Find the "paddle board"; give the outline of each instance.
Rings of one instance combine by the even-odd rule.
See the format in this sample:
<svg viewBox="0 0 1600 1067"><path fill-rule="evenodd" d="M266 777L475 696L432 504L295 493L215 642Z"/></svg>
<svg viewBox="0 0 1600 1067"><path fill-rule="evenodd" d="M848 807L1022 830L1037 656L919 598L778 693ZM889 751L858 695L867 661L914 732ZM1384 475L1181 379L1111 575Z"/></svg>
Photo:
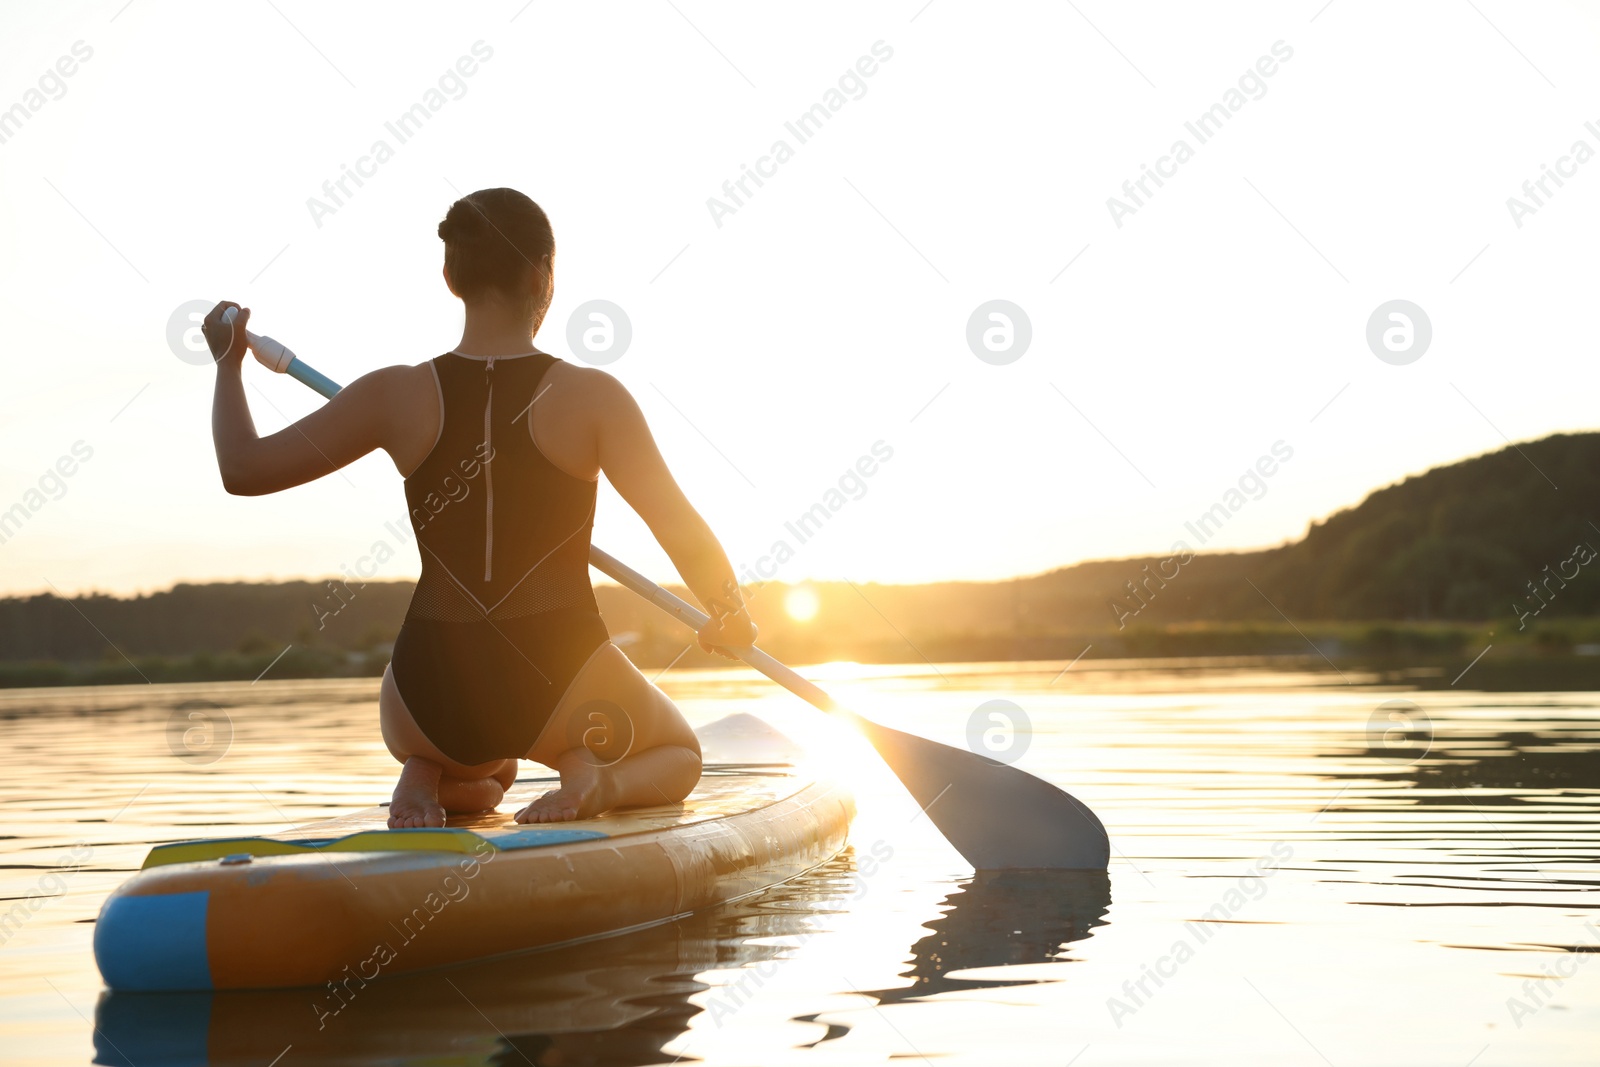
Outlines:
<svg viewBox="0 0 1600 1067"><path fill-rule="evenodd" d="M724 764L709 766L697 789L681 804L621 811L588 820L529 826L515 824L510 814L555 784L553 779L518 780L496 812L452 817L445 828L388 830L385 805L271 836L177 842L152 848L140 872L107 898L97 921L93 945L101 973L114 991L159 991L324 986L336 996L384 976L607 936L658 924L761 891L826 861L845 846L854 800L844 786L785 765Z"/></svg>

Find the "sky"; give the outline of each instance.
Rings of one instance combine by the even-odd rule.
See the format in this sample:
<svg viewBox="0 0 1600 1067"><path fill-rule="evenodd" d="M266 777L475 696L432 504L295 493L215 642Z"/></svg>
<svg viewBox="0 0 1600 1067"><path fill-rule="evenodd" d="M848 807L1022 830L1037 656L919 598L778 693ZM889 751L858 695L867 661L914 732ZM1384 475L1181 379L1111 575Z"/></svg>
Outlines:
<svg viewBox="0 0 1600 1067"><path fill-rule="evenodd" d="M436 224L459 194L509 184L543 204L557 233L556 297L537 344L560 357L604 364L639 400L673 471L744 574L783 540L794 554L768 578L895 582L1011 578L1086 560L1165 551L1244 478L1244 501L1205 549L1274 546L1405 475L1552 433L1595 429L1594 238L1600 201L1600 8L1563 2L979 3L951 0L781 6L679 0L327 5L298 1L7 3L0 7L0 509L0 595L151 592L182 582L335 576L383 543L395 554L375 577L415 577L416 547L393 532L405 513L400 477L384 453L272 498L228 497L217 475L208 426L214 373L194 351L188 306L230 298L253 308L253 324L341 383L384 364L416 364L456 346L463 312L442 284ZM656 578L674 574L641 522L604 488L594 542ZM299 383L249 364L246 390L261 433L276 431L321 402ZM632 334L624 350L579 351L594 300L622 309ZM802 544L785 525L821 502L831 517ZM426 115L401 137L391 126L418 104Z"/></svg>

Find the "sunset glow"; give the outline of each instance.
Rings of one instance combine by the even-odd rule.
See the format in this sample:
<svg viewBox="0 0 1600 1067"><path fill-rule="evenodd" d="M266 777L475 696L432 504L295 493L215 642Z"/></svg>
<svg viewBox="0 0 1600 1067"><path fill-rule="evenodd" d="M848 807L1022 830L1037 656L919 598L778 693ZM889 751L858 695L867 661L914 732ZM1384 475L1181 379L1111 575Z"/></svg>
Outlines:
<svg viewBox="0 0 1600 1067"><path fill-rule="evenodd" d="M784 607L789 617L798 622L809 622L817 615L820 605L817 595L808 587L800 586L789 591L785 596Z"/></svg>

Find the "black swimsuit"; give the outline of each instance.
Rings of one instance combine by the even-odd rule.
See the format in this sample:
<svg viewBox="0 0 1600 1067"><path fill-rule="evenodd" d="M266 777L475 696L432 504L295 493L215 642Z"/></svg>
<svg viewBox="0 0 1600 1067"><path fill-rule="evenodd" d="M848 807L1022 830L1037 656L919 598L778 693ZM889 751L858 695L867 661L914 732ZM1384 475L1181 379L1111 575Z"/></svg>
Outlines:
<svg viewBox="0 0 1600 1067"><path fill-rule="evenodd" d="M609 637L598 611L587 571L597 483L567 475L541 454L532 437L532 408L545 373L557 359L546 354L485 358L449 353L431 361L441 400L441 428L433 449L404 485L421 556L421 573L393 651L391 671L401 697L417 725L442 753L465 765L527 756L574 677Z"/></svg>

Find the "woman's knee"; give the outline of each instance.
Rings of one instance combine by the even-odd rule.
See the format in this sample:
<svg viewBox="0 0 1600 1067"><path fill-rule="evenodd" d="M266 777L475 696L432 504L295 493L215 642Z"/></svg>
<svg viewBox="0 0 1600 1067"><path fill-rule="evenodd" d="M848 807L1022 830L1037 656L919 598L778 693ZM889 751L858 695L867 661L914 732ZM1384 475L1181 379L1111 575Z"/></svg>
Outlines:
<svg viewBox="0 0 1600 1067"><path fill-rule="evenodd" d="M655 790L670 803L680 802L690 794L699 782L702 774L702 761L698 749L685 746L667 744L648 750L648 756L643 762L647 767Z"/></svg>
<svg viewBox="0 0 1600 1067"><path fill-rule="evenodd" d="M684 746L686 755L685 763L686 769L692 774L693 780L697 783L703 771L703 762L702 755L697 744L691 748Z"/></svg>

